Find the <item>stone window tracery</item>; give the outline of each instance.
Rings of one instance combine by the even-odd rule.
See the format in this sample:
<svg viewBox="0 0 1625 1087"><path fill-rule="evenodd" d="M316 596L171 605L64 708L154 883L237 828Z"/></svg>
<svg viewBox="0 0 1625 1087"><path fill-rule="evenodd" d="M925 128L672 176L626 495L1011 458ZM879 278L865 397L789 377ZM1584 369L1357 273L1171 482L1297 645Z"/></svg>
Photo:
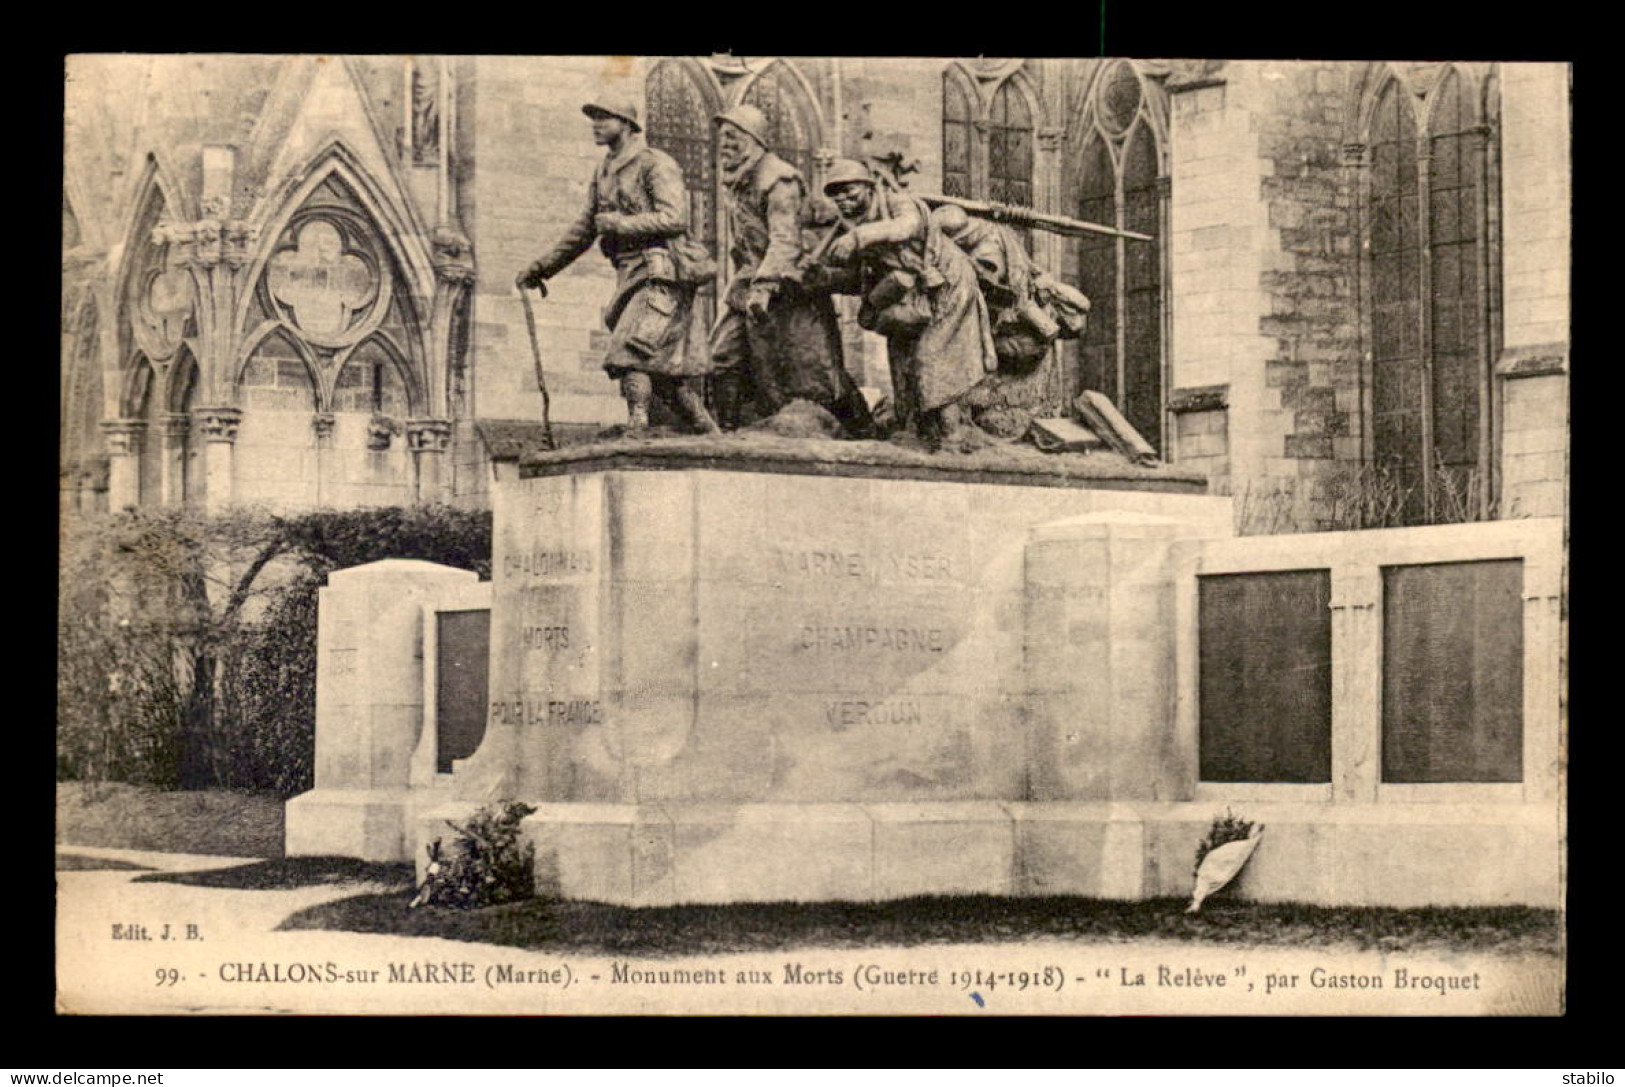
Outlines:
<svg viewBox="0 0 1625 1087"><path fill-rule="evenodd" d="M718 213L718 181L713 118L720 108L720 96L701 67L685 58L663 58L652 67L646 81L647 120L645 132L649 145L670 154L682 169L690 203L690 234L714 253L719 252ZM706 329L713 316L710 292L704 292L699 300Z"/></svg>
<svg viewBox="0 0 1625 1087"><path fill-rule="evenodd" d="M1073 214L1083 220L1150 235L1157 241L1147 242L1092 235L1071 241L1063 276L1091 299L1091 311L1084 338L1069 349L1067 400L1085 388L1106 394L1153 447L1162 449L1164 426L1164 295L1166 278L1163 245L1164 189L1161 134L1167 110L1160 90L1147 82L1132 62L1120 59L1100 72L1085 103L1074 169Z"/></svg>
<svg viewBox="0 0 1625 1087"><path fill-rule="evenodd" d="M985 107L974 81L957 62L943 70L941 159L943 194L1029 207L1035 207L1036 138L1037 134L1034 106L1014 75L1020 69L1001 61L996 65L999 81ZM1016 229L1031 253L1032 231ZM978 66L978 73L984 80L992 77L993 70Z"/></svg>
<svg viewBox="0 0 1625 1087"><path fill-rule="evenodd" d="M742 101L759 107L767 118L770 149L801 171L810 184L815 176L815 152L820 142L816 114L805 90L784 60L773 60L761 71L742 96Z"/></svg>
<svg viewBox="0 0 1625 1087"><path fill-rule="evenodd" d="M1027 101L1011 80L1006 80L995 93L991 102L987 125L988 169L987 197L992 201L1026 207L1033 207L1034 141L1034 122ZM1032 247L1031 230L1020 229L1016 232L1021 235L1030 253Z"/></svg>
<svg viewBox="0 0 1625 1087"><path fill-rule="evenodd" d="M942 155L943 191L945 195L969 198L973 193L972 183L975 139L974 123L976 115L973 87L967 85L968 81L952 67L943 73L942 136Z"/></svg>
<svg viewBox="0 0 1625 1087"><path fill-rule="evenodd" d="M254 345L239 376L247 404L273 410L380 412L401 420L412 414L421 400L419 319L394 257L377 225L345 179L336 173L327 177L286 221L256 285L248 322ZM377 358L389 361L383 372L375 373Z"/></svg>
<svg viewBox="0 0 1625 1087"><path fill-rule="evenodd" d="M1369 338L1371 453L1375 465L1397 490L1405 523L1476 519L1490 507L1490 364L1499 334L1497 149L1493 125L1494 81L1483 86L1482 108L1475 104L1474 80L1458 68L1440 69L1422 101L1393 73L1376 90L1365 133L1368 168L1364 193L1363 244L1369 292L1365 311Z"/></svg>

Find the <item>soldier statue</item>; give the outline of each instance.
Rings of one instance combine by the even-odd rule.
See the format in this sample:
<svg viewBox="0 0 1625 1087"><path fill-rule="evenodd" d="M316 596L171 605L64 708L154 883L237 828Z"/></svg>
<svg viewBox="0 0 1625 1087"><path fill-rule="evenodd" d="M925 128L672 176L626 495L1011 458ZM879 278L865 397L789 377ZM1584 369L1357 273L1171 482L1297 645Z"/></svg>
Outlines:
<svg viewBox="0 0 1625 1087"><path fill-rule="evenodd" d="M629 432L638 433L647 430L651 400L656 391L688 415L701 430L714 433L719 429L700 397L696 380L711 368L703 343L693 343L689 333L695 293L715 272L708 253L688 237L689 201L680 167L670 156L646 145L634 103L605 97L582 107L591 120L594 141L608 150L593 179L585 209L559 242L518 277L518 286L545 290L544 284L590 248L595 239L616 270L616 290L603 315L611 334L603 369L620 382L629 413Z"/></svg>
<svg viewBox="0 0 1625 1087"><path fill-rule="evenodd" d="M971 257L992 322L993 337L1002 375L1028 374L1044 360L1056 339L1076 339L1083 333L1091 303L1075 288L1050 276L1033 260L1013 230L1006 225L969 215L962 206L947 203L930 212L939 229Z"/></svg>
<svg viewBox="0 0 1625 1087"><path fill-rule="evenodd" d="M962 425L959 400L998 366L989 316L970 257L943 234L924 201L904 192L880 188L867 166L843 159L834 164L824 186L848 229L829 244L824 260L836 270L817 277L831 289L863 296L858 318L861 326L886 336L893 386L895 419L915 430L928 447L936 450L952 438Z"/></svg>
<svg viewBox="0 0 1625 1087"><path fill-rule="evenodd" d="M815 402L839 419L848 437L867 437L873 430L868 404L844 367L840 327L829 293L804 289L803 269L817 243L807 185L799 170L767 148L767 119L757 107L742 103L714 117L734 277L724 299L724 311L711 336L711 354L716 370L711 385L723 427L731 428L770 415L797 398ZM831 208L824 225L834 228Z"/></svg>

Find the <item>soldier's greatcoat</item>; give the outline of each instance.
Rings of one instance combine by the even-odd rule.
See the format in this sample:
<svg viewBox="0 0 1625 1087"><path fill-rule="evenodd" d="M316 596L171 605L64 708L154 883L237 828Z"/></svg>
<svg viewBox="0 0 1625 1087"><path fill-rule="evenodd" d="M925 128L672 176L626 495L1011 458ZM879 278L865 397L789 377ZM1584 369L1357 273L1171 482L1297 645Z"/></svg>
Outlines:
<svg viewBox="0 0 1625 1087"><path fill-rule="evenodd" d="M803 290L801 259L810 240L805 238L806 185L798 170L777 155L763 151L724 179L725 210L731 237L730 253L735 273L726 296L724 313L712 336L711 355L718 369L734 367L746 377L756 413L767 415L797 398L815 402L843 420L850 433L866 433L871 425L866 404L843 364L840 326L828 293ZM746 301L752 284L772 282L777 288L765 318L754 319L746 313Z"/></svg>
<svg viewBox="0 0 1625 1087"><path fill-rule="evenodd" d="M603 367L617 378L629 370L687 377L707 373L711 367L703 344L688 335L695 288L680 281L680 270L672 248L688 230L688 198L680 167L667 153L649 147L641 134L629 137L618 154L608 155L595 172L585 208L560 241L539 260L544 277L555 275L592 247L594 240L616 269L616 290L603 315L612 336ZM612 233L600 233L596 223L600 212L623 216Z"/></svg>
<svg viewBox="0 0 1625 1087"><path fill-rule="evenodd" d="M963 395L997 367L989 316L971 259L936 227L924 202L902 193L884 191L877 193L866 220L851 228L856 245L854 260L864 293L869 294L886 274L900 271L913 280L929 302L929 319L916 334L887 333L889 359L899 419L942 408Z"/></svg>

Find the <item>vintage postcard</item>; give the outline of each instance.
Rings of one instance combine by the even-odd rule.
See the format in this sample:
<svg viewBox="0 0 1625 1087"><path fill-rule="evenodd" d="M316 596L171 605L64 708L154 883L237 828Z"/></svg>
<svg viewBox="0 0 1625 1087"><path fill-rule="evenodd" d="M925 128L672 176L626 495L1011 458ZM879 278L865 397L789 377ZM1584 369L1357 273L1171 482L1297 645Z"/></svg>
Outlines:
<svg viewBox="0 0 1625 1087"><path fill-rule="evenodd" d="M170 54L66 57L58 621L57 1008L63 1014L1563 1015L1564 979L1571 71L1565 63L1166 59Z"/></svg>

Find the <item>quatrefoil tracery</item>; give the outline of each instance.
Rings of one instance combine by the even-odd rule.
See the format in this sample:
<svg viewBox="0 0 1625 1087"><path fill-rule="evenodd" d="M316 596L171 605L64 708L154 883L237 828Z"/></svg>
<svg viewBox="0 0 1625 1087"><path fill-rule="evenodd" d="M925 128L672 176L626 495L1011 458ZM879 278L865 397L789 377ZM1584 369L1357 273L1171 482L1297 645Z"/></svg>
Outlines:
<svg viewBox="0 0 1625 1087"><path fill-rule="evenodd" d="M326 217L310 217L288 229L288 242L271 258L265 275L269 295L287 322L314 344L335 348L353 344L372 331L389 307L390 284L376 257L364 247L351 243L349 231Z"/></svg>

